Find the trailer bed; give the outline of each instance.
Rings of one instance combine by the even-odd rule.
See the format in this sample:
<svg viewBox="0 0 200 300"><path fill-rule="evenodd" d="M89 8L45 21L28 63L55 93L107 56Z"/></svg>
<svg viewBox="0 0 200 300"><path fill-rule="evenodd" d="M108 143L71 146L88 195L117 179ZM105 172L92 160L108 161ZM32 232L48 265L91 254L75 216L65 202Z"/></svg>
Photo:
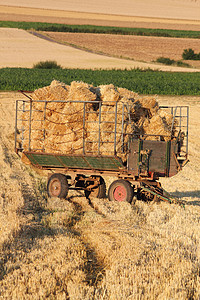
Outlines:
<svg viewBox="0 0 200 300"><path fill-rule="evenodd" d="M100 156L102 157L95 156L67 155L51 154L43 153L27 152L23 152L33 165L39 168L45 169L58 168L69 169L67 168L74 169L83 169L94 170L113 171L117 171L120 169L124 168L124 167L120 159L116 157L106 157Z"/></svg>

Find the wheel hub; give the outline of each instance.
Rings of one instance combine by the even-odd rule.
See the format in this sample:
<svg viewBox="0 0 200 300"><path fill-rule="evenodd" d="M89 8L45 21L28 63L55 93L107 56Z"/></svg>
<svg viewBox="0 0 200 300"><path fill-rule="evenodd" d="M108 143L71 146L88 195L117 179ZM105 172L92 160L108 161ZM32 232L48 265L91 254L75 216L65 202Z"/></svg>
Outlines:
<svg viewBox="0 0 200 300"><path fill-rule="evenodd" d="M61 189L61 185L59 181L59 180L56 179L52 181L49 188L52 196L57 197L60 195Z"/></svg>
<svg viewBox="0 0 200 300"><path fill-rule="evenodd" d="M126 201L126 198L127 194L126 189L122 186L117 186L114 191L113 195L114 195L115 200L120 202L122 201Z"/></svg>

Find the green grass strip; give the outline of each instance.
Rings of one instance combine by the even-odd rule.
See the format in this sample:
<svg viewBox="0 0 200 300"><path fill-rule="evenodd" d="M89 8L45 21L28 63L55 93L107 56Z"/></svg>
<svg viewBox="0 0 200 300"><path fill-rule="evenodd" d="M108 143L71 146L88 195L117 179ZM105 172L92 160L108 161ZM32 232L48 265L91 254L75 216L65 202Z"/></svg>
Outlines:
<svg viewBox="0 0 200 300"><path fill-rule="evenodd" d="M113 83L115 86L122 87L132 90L141 94L179 95L200 95L200 72L196 73L164 72L159 71L134 69L132 70L109 70L63 69L38 69L16 68L2 68L0 71L0 90L5 91L28 90L32 91L38 88L49 85L51 81L55 79L63 82L69 84L73 81L83 81L96 86Z"/></svg>
<svg viewBox="0 0 200 300"><path fill-rule="evenodd" d="M0 27L17 28L27 30L45 31L62 32L72 32L76 33L77 32L87 33L110 34L130 35L149 36L175 37L178 38L200 38L200 31L182 30L159 29L139 28L117 27L105 26L83 25L70 25L53 23L31 22L24 22L4 21L0 21Z"/></svg>

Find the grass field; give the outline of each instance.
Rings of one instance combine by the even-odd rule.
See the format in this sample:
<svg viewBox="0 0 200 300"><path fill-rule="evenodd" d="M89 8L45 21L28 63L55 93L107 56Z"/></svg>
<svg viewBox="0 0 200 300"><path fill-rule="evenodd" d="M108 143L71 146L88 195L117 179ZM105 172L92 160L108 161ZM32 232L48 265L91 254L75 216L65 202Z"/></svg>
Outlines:
<svg viewBox="0 0 200 300"><path fill-rule="evenodd" d="M108 84L113 83L114 85L126 88L142 94L187 95L200 95L200 87L199 83L200 77L200 73L191 73L161 72L150 70L143 70L139 69L131 70L101 70L67 69L56 70L50 69L34 69L12 68L2 68L0 71L0 90L11 90L15 91L20 90L28 90L32 91L40 87L46 86L50 84L52 80L56 79L70 85L70 81L84 81L97 86L101 84Z"/></svg>

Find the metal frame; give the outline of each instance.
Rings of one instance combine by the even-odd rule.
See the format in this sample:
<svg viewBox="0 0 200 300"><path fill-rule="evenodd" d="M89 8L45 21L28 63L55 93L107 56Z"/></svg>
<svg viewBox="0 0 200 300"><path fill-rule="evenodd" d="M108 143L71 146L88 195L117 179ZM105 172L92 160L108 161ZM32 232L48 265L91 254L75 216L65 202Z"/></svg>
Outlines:
<svg viewBox="0 0 200 300"><path fill-rule="evenodd" d="M16 152L24 150L23 143L28 140L28 152L34 151L45 152L45 143L46 133L45 124L47 120L47 111L49 103L82 103L83 129L82 138L83 140L82 149L82 155L91 155L91 152L87 151L86 143L95 141L90 141L86 138L85 133L87 117L92 112L87 108L87 104L93 104L98 106L98 121L97 142L97 151L93 155L101 156L101 132L102 134L101 124L110 122L102 121L102 101L69 101L55 100L51 101L43 100L33 100L29 97L30 100L17 100L16 103L15 132L15 148ZM124 134L124 122L131 122L130 109L128 105L124 103L121 104L120 109L117 101L113 108L112 112L107 112L113 114L113 122L114 132L104 131L103 132L114 134L114 140L110 141L104 141L104 143L114 144L113 145L110 155L114 157L117 153L116 145L117 136L120 136L121 142L121 146L118 152L125 153L124 143L126 135L131 136L131 134ZM171 136L165 136L171 139L174 125L177 121L176 127L185 135L183 144L181 148L180 159L187 159L188 153L188 135L189 113L189 106L161 106L160 108L169 110L173 116L173 119L171 129ZM43 131L43 138L39 141L42 142L42 147L37 149L32 147L32 132L35 130ZM44 116L40 119L32 119L33 113L38 111ZM45 105L41 111L34 108L34 103L42 103ZM39 129L33 129L33 122L42 122L43 126ZM147 135L143 134L136 137L142 140L149 136L159 137L159 135ZM28 115L27 119L22 118L24 113ZM120 124L117 123L118 117L120 113ZM128 119L125 118L125 114L127 111ZM109 105L108 101L103 105ZM120 128L120 132L116 131ZM20 146L17 146L19 142ZM54 152L52 148L52 153Z"/></svg>
<svg viewBox="0 0 200 300"><path fill-rule="evenodd" d="M189 106L160 106L161 107L159 108L170 109L173 119L171 129L171 133L173 130L173 128L176 121L179 123L177 125L176 123L176 128L179 128L179 132L182 132L184 135L184 143L181 148L181 153L179 154L183 157L187 158L188 156L188 144L189 118Z"/></svg>
<svg viewBox="0 0 200 300"><path fill-rule="evenodd" d="M86 109L86 104L95 104L99 105L99 109L98 114L99 114L98 123L97 141L94 141L98 144L97 151L97 155L101 155L101 134L102 132L100 124L105 123L109 122L102 122L102 115L101 111L102 103L101 101L61 101L53 100L55 101L37 100L17 100L16 103L15 131L15 149L18 153L18 151L23 151L23 147L17 147L17 129L21 133L20 140L22 146L25 139L23 133L28 130L28 151L40 151L45 152L44 144L42 149L38 148L34 150L31 144L32 138L32 132L35 130L43 130L43 141L45 141L45 135L46 131L45 128L46 116L46 112L48 108L48 104L53 102L56 103L82 103L83 105L83 155L89 154L86 148L86 143L91 141L88 140L86 141L85 134L85 129L87 121L86 120L86 115L92 113ZM117 132L117 117L119 113L117 103L113 108L113 122L111 122L114 127L114 142L108 141L103 143L112 143L113 147L111 155L116 155L116 143L117 135L121 135L122 146L124 143L124 138L125 138L123 130L125 119L124 121L125 105L123 102L122 106L122 122L120 126L121 129L120 132ZM44 103L43 115L43 119L36 119L32 120L32 116L35 111L33 107L33 103ZM39 129L32 129L33 122L44 122L43 128ZM25 112L29 112L28 120L22 118L22 114ZM24 123L28 122L26 128L24 129L21 123L20 127L20 122L24 121ZM108 106L110 102L106 102ZM103 131L108 133L110 131ZM123 145L122 147L122 153L123 151Z"/></svg>

